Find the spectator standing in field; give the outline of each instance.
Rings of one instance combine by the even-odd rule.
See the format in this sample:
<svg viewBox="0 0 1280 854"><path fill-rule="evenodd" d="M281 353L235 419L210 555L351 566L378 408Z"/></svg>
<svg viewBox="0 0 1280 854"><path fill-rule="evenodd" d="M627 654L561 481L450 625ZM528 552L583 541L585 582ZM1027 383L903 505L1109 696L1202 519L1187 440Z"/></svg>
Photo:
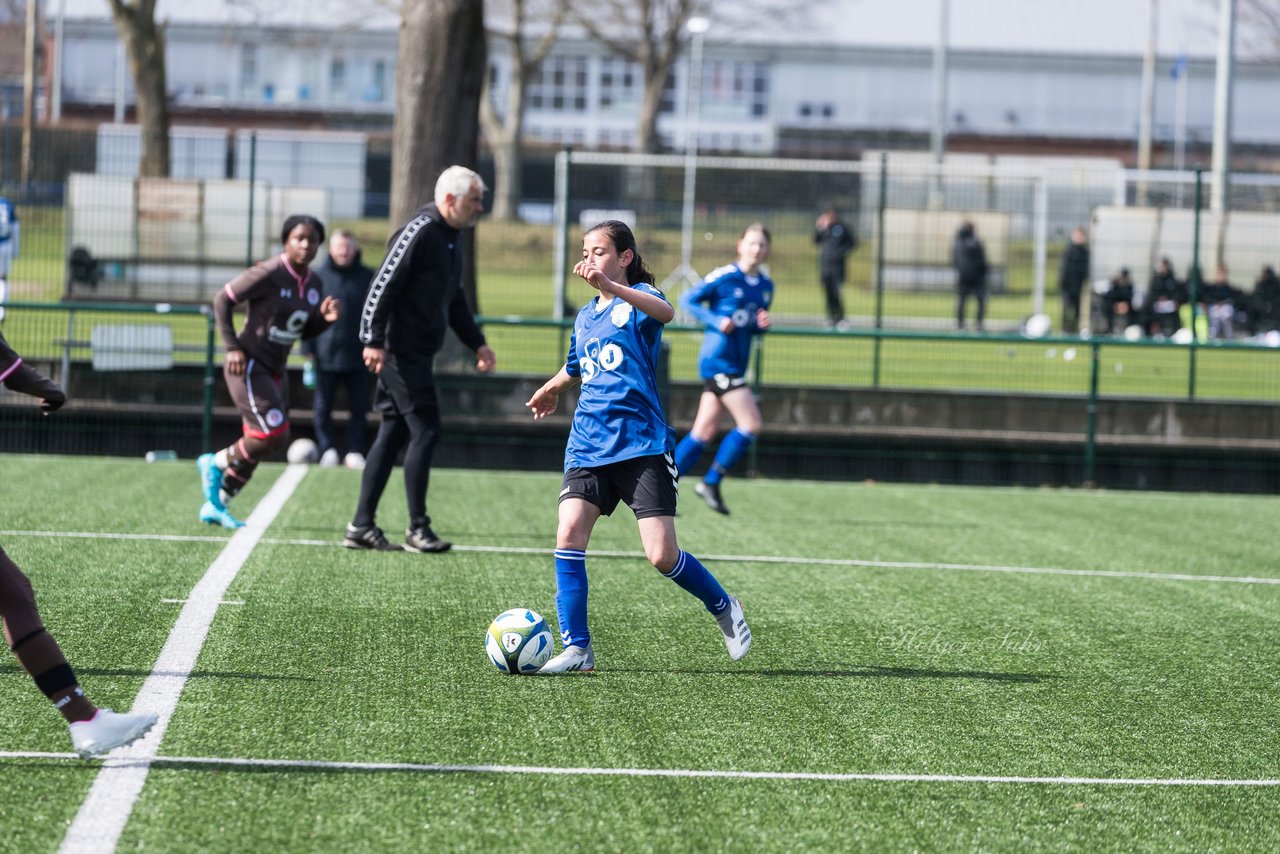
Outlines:
<svg viewBox="0 0 1280 854"><path fill-rule="evenodd" d="M1090 251L1084 229L1077 227L1072 230L1071 239L1061 258L1058 283L1062 307L1062 332L1068 334L1079 333L1081 296L1087 284L1090 272Z"/></svg>
<svg viewBox="0 0 1280 854"><path fill-rule="evenodd" d="M90 758L131 743L149 731L157 721L156 714L120 714L94 705L87 697L54 637L45 627L29 579L0 547L0 613L5 641L24 670L68 723L73 747L82 758ZM41 411L47 415L59 409L67 398L59 386L27 365L0 334L0 383L13 391L39 398Z"/></svg>
<svg viewBox="0 0 1280 854"><path fill-rule="evenodd" d="M965 326L966 303L973 297L976 301L976 328L981 332L984 328L987 294L987 283L988 267L984 247L971 220L966 220L958 230L953 243L952 262L957 274L957 289L956 312L957 328L963 330Z"/></svg>
<svg viewBox="0 0 1280 854"><path fill-rule="evenodd" d="M197 461L205 502L200 511L200 520L232 529L244 524L229 513L226 505L249 482L263 457L285 447L289 439L287 359L295 341L314 337L340 318L340 304L336 298L322 296L320 282L309 267L325 237L324 226L314 217L295 214L286 219L281 234L283 253L253 266L231 280L213 299L213 311L225 350L224 373L229 393L242 417L242 437L226 449L201 455ZM233 312L242 307L246 315L242 329L237 333L233 323Z"/></svg>
<svg viewBox="0 0 1280 854"><path fill-rule="evenodd" d="M1271 265L1264 265L1255 281L1253 292L1249 300L1249 322L1250 334L1255 335L1276 330L1280 323L1280 277Z"/></svg>
<svg viewBox="0 0 1280 854"><path fill-rule="evenodd" d="M398 454L404 448L404 481L409 515L404 548L420 553L448 551L452 543L439 538L431 527L426 505L432 455L439 438L441 421L433 362L449 328L477 355L476 368L485 373L494 369L495 357L473 315L462 286L464 230L473 227L483 210L484 183L478 174L462 166L451 166L438 177L432 202L419 209L405 225L392 234L384 260L373 281L361 315L360 334L364 364L378 377L374 406L383 419L368 454L355 515L347 527L343 545L352 549L398 550L402 547L389 543L375 521L376 512Z"/></svg>
<svg viewBox="0 0 1280 854"><path fill-rule="evenodd" d="M1102 297L1102 308L1108 334L1123 330L1136 320L1137 313L1134 307L1135 290L1128 268L1122 268L1110 282L1107 291Z"/></svg>
<svg viewBox="0 0 1280 854"><path fill-rule="evenodd" d="M742 459L760 431L763 422L754 395L745 378L754 337L765 332L771 324L768 310L773 298L774 284L760 268L769 255L771 236L763 223L748 225L737 244L738 261L712 271L701 284L682 295L681 304L706 330L700 357L700 373L705 384L693 425L675 449L675 461L681 477L690 472L713 437L725 412L733 415L735 426L720 443L713 464L702 481L693 489L715 512L730 514L719 491L723 475Z"/></svg>
<svg viewBox="0 0 1280 854"><path fill-rule="evenodd" d="M342 228L333 234L328 245L328 257L314 268L324 296L333 296L341 305L350 307L338 322L313 339L302 342L302 352L312 359L315 367L315 392L313 405L316 437L321 467L336 467L341 460L349 469L363 469L365 463L366 429L371 384L370 375L362 360L362 346L359 339L360 314L357 308L364 305L374 272L362 263L359 243L352 232ZM338 388L344 388L349 414L345 437L345 456L339 455L332 413Z"/></svg>
<svg viewBox="0 0 1280 854"><path fill-rule="evenodd" d="M678 547L674 523L678 476L668 446L668 432L655 379L663 329L675 312L658 289L639 255L631 228L619 221L605 221L584 235L582 257L573 270L600 293L577 314L565 365L526 402L536 420L556 412L560 394L580 379L581 386L568 440L559 502L555 557L557 611L564 650L541 667L540 673L583 672L594 670L595 661L587 619L586 551L592 531L601 515L610 515L621 500L636 516L646 557L663 575L700 600L717 621L732 660L745 656L752 640L739 601L728 594L699 560Z"/></svg>
<svg viewBox="0 0 1280 854"><path fill-rule="evenodd" d="M1189 299L1185 283L1178 281L1175 275L1170 260L1166 257L1158 262L1145 298L1143 307L1144 325L1148 333L1154 336L1170 337L1182 328L1181 307L1187 303Z"/></svg>
<svg viewBox="0 0 1280 854"><path fill-rule="evenodd" d="M1229 283L1227 266L1219 264L1216 269L1214 281L1201 286L1200 298L1208 323L1208 335L1210 339L1230 339L1234 337L1234 322L1237 306L1242 296L1241 292Z"/></svg>
<svg viewBox="0 0 1280 854"><path fill-rule="evenodd" d="M820 248L820 276L825 295L828 327L843 331L848 329L848 323L845 317L842 291L845 281L847 256L856 248L857 240L854 231L840 219L839 211L834 207L829 207L817 217L814 241Z"/></svg>

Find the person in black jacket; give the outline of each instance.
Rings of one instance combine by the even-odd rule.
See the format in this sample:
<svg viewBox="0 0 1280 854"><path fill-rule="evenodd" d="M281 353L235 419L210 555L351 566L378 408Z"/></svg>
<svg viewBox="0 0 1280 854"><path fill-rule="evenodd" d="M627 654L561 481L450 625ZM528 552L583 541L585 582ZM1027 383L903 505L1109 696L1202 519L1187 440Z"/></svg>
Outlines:
<svg viewBox="0 0 1280 854"><path fill-rule="evenodd" d="M841 220L837 208L829 207L817 219L814 241L820 248L820 275L825 294L828 319L827 326L844 331L849 327L845 317L842 293L846 272L846 258L856 247L856 236L851 228Z"/></svg>
<svg viewBox="0 0 1280 854"><path fill-rule="evenodd" d="M433 202L419 209L389 240L387 254L373 281L361 313L360 336L364 364L378 377L374 405L383 418L368 455L355 515L347 527L343 545L352 549L401 550L389 542L375 523L375 512L400 449L404 448L404 478L410 520L404 548L418 552L444 552L452 546L431 530L426 501L432 453L439 437L440 415L432 363L449 327L477 355L476 369L487 373L495 367L495 355L476 322L462 288L463 230L474 226L483 209L484 183L476 172L461 166L451 166L438 177Z"/></svg>
<svg viewBox="0 0 1280 854"><path fill-rule="evenodd" d="M977 329L981 331L984 325L987 295L986 287L988 266L983 245L971 220L966 220L957 232L953 245L952 262L957 272L957 296L956 309L957 329L965 329L966 302L973 296L977 302L976 319Z"/></svg>
<svg viewBox="0 0 1280 854"><path fill-rule="evenodd" d="M1143 308L1144 326L1151 336L1170 337L1182 328L1180 310L1189 300L1186 284L1176 278L1170 261L1166 256L1158 262L1145 298Z"/></svg>
<svg viewBox="0 0 1280 854"><path fill-rule="evenodd" d="M333 468L341 460L349 469L363 469L365 463L366 421L370 406L370 375L363 363L359 330L361 319L359 312L352 310L343 314L339 321L316 337L302 342L302 352L313 361L315 369L314 421L320 466ZM328 257L313 269L321 283L322 296L334 296L343 306L364 306L374 271L362 263L360 246L353 232L340 228L331 236L328 246ZM344 388L350 416L346 428L346 457L339 456L332 413L337 391Z"/></svg>
<svg viewBox="0 0 1280 854"><path fill-rule="evenodd" d="M1134 323L1137 313L1134 307L1135 291L1129 268L1121 268L1118 274L1110 280L1109 286L1101 301L1107 334L1122 331Z"/></svg>
<svg viewBox="0 0 1280 854"><path fill-rule="evenodd" d="M1089 278L1090 268L1090 252L1085 231L1078 226L1071 232L1071 241L1062 257L1059 272L1059 290L1062 303L1062 333L1073 334L1079 331L1081 295Z"/></svg>
<svg viewBox="0 0 1280 854"><path fill-rule="evenodd" d="M1249 299L1248 313L1250 334L1255 335L1273 331L1280 327L1280 277L1271 265L1265 265L1255 281L1253 292Z"/></svg>

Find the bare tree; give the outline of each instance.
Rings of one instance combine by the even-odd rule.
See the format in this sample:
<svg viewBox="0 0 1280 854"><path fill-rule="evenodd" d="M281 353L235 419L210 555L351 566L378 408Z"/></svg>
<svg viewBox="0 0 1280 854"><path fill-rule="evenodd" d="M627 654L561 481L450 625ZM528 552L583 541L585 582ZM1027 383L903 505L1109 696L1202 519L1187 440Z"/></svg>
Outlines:
<svg viewBox="0 0 1280 854"><path fill-rule="evenodd" d="M140 0L130 3L125 0L109 0L117 31L124 44L135 86L136 114L141 136L140 175L150 177L168 177L170 173L169 115L166 82L164 26L155 21L155 0Z"/></svg>
<svg viewBox="0 0 1280 854"><path fill-rule="evenodd" d="M524 126L527 85L554 45L568 11L569 0L548 0L542 3L510 0L510 29L504 32L490 30L490 41L500 40L508 44L511 54L511 73L506 90L504 109L499 114L491 87L490 75L486 74L480 112L481 125L494 159L495 183L493 202L493 217L502 220L516 219L523 175L521 154ZM529 24L536 21L549 21L540 39L532 46L529 41Z"/></svg>
<svg viewBox="0 0 1280 854"><path fill-rule="evenodd" d="M403 0L396 73L395 117L393 125L390 218L393 224L403 224L420 205L431 199L437 175L450 165L457 164L475 168L478 157L479 105L487 64L483 0ZM475 307L474 263L468 265L467 289Z"/></svg>
<svg viewBox="0 0 1280 854"><path fill-rule="evenodd" d="M573 0L573 20L595 40L617 55L639 65L643 76L643 92L637 120L640 151L648 153L658 152L660 145L657 126L663 96L673 69L688 41L686 26L692 17L708 18L718 41L731 41L766 21L771 31L801 29L816 12L830 4L830 0L810 0L802 4L786 0L624 0Z"/></svg>
<svg viewBox="0 0 1280 854"><path fill-rule="evenodd" d="M1250 50L1261 57L1275 58L1280 52L1280 0L1240 0L1238 12Z"/></svg>

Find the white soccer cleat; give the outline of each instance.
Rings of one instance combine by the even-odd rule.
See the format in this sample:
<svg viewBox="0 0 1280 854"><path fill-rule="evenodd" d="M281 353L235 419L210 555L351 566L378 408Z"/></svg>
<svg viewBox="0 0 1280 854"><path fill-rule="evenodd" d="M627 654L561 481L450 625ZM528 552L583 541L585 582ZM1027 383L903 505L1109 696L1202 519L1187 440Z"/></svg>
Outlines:
<svg viewBox="0 0 1280 854"><path fill-rule="evenodd" d="M595 666L593 650L590 644L584 647L578 646L567 646L560 654L552 658L537 671L538 675L574 672L581 673L593 672Z"/></svg>
<svg viewBox="0 0 1280 854"><path fill-rule="evenodd" d="M348 452L343 459L343 465L348 469L362 471L365 467L366 463L366 459L364 455L358 452Z"/></svg>
<svg viewBox="0 0 1280 854"><path fill-rule="evenodd" d="M334 448L329 448L320 456L318 464L322 468L335 468L340 465L341 459L338 451Z"/></svg>
<svg viewBox="0 0 1280 854"><path fill-rule="evenodd" d="M716 617L718 623L724 636L725 643L731 659L736 661L742 659L747 653L751 644L751 633L744 616L743 608L737 598L730 596L730 604L723 614Z"/></svg>
<svg viewBox="0 0 1280 854"><path fill-rule="evenodd" d="M101 755L119 747L130 744L143 736L154 726L158 719L156 714L120 714L105 708L99 708L92 719L70 723L70 733L74 748L81 758L87 759Z"/></svg>

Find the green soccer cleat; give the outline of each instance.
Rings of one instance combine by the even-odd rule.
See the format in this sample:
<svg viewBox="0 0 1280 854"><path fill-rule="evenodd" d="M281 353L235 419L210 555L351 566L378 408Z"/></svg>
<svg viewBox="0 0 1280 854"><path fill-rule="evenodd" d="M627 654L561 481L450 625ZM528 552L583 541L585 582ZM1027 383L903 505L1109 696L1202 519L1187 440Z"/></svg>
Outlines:
<svg viewBox="0 0 1280 854"><path fill-rule="evenodd" d="M197 458L197 467L200 474L202 492L207 502L217 508L225 511L225 507L220 497L223 478L223 472L216 464L214 453L204 453Z"/></svg>
<svg viewBox="0 0 1280 854"><path fill-rule="evenodd" d="M230 529L236 529L244 527L245 523L235 517L225 508L206 501L200 509L200 520L206 524L217 525Z"/></svg>

